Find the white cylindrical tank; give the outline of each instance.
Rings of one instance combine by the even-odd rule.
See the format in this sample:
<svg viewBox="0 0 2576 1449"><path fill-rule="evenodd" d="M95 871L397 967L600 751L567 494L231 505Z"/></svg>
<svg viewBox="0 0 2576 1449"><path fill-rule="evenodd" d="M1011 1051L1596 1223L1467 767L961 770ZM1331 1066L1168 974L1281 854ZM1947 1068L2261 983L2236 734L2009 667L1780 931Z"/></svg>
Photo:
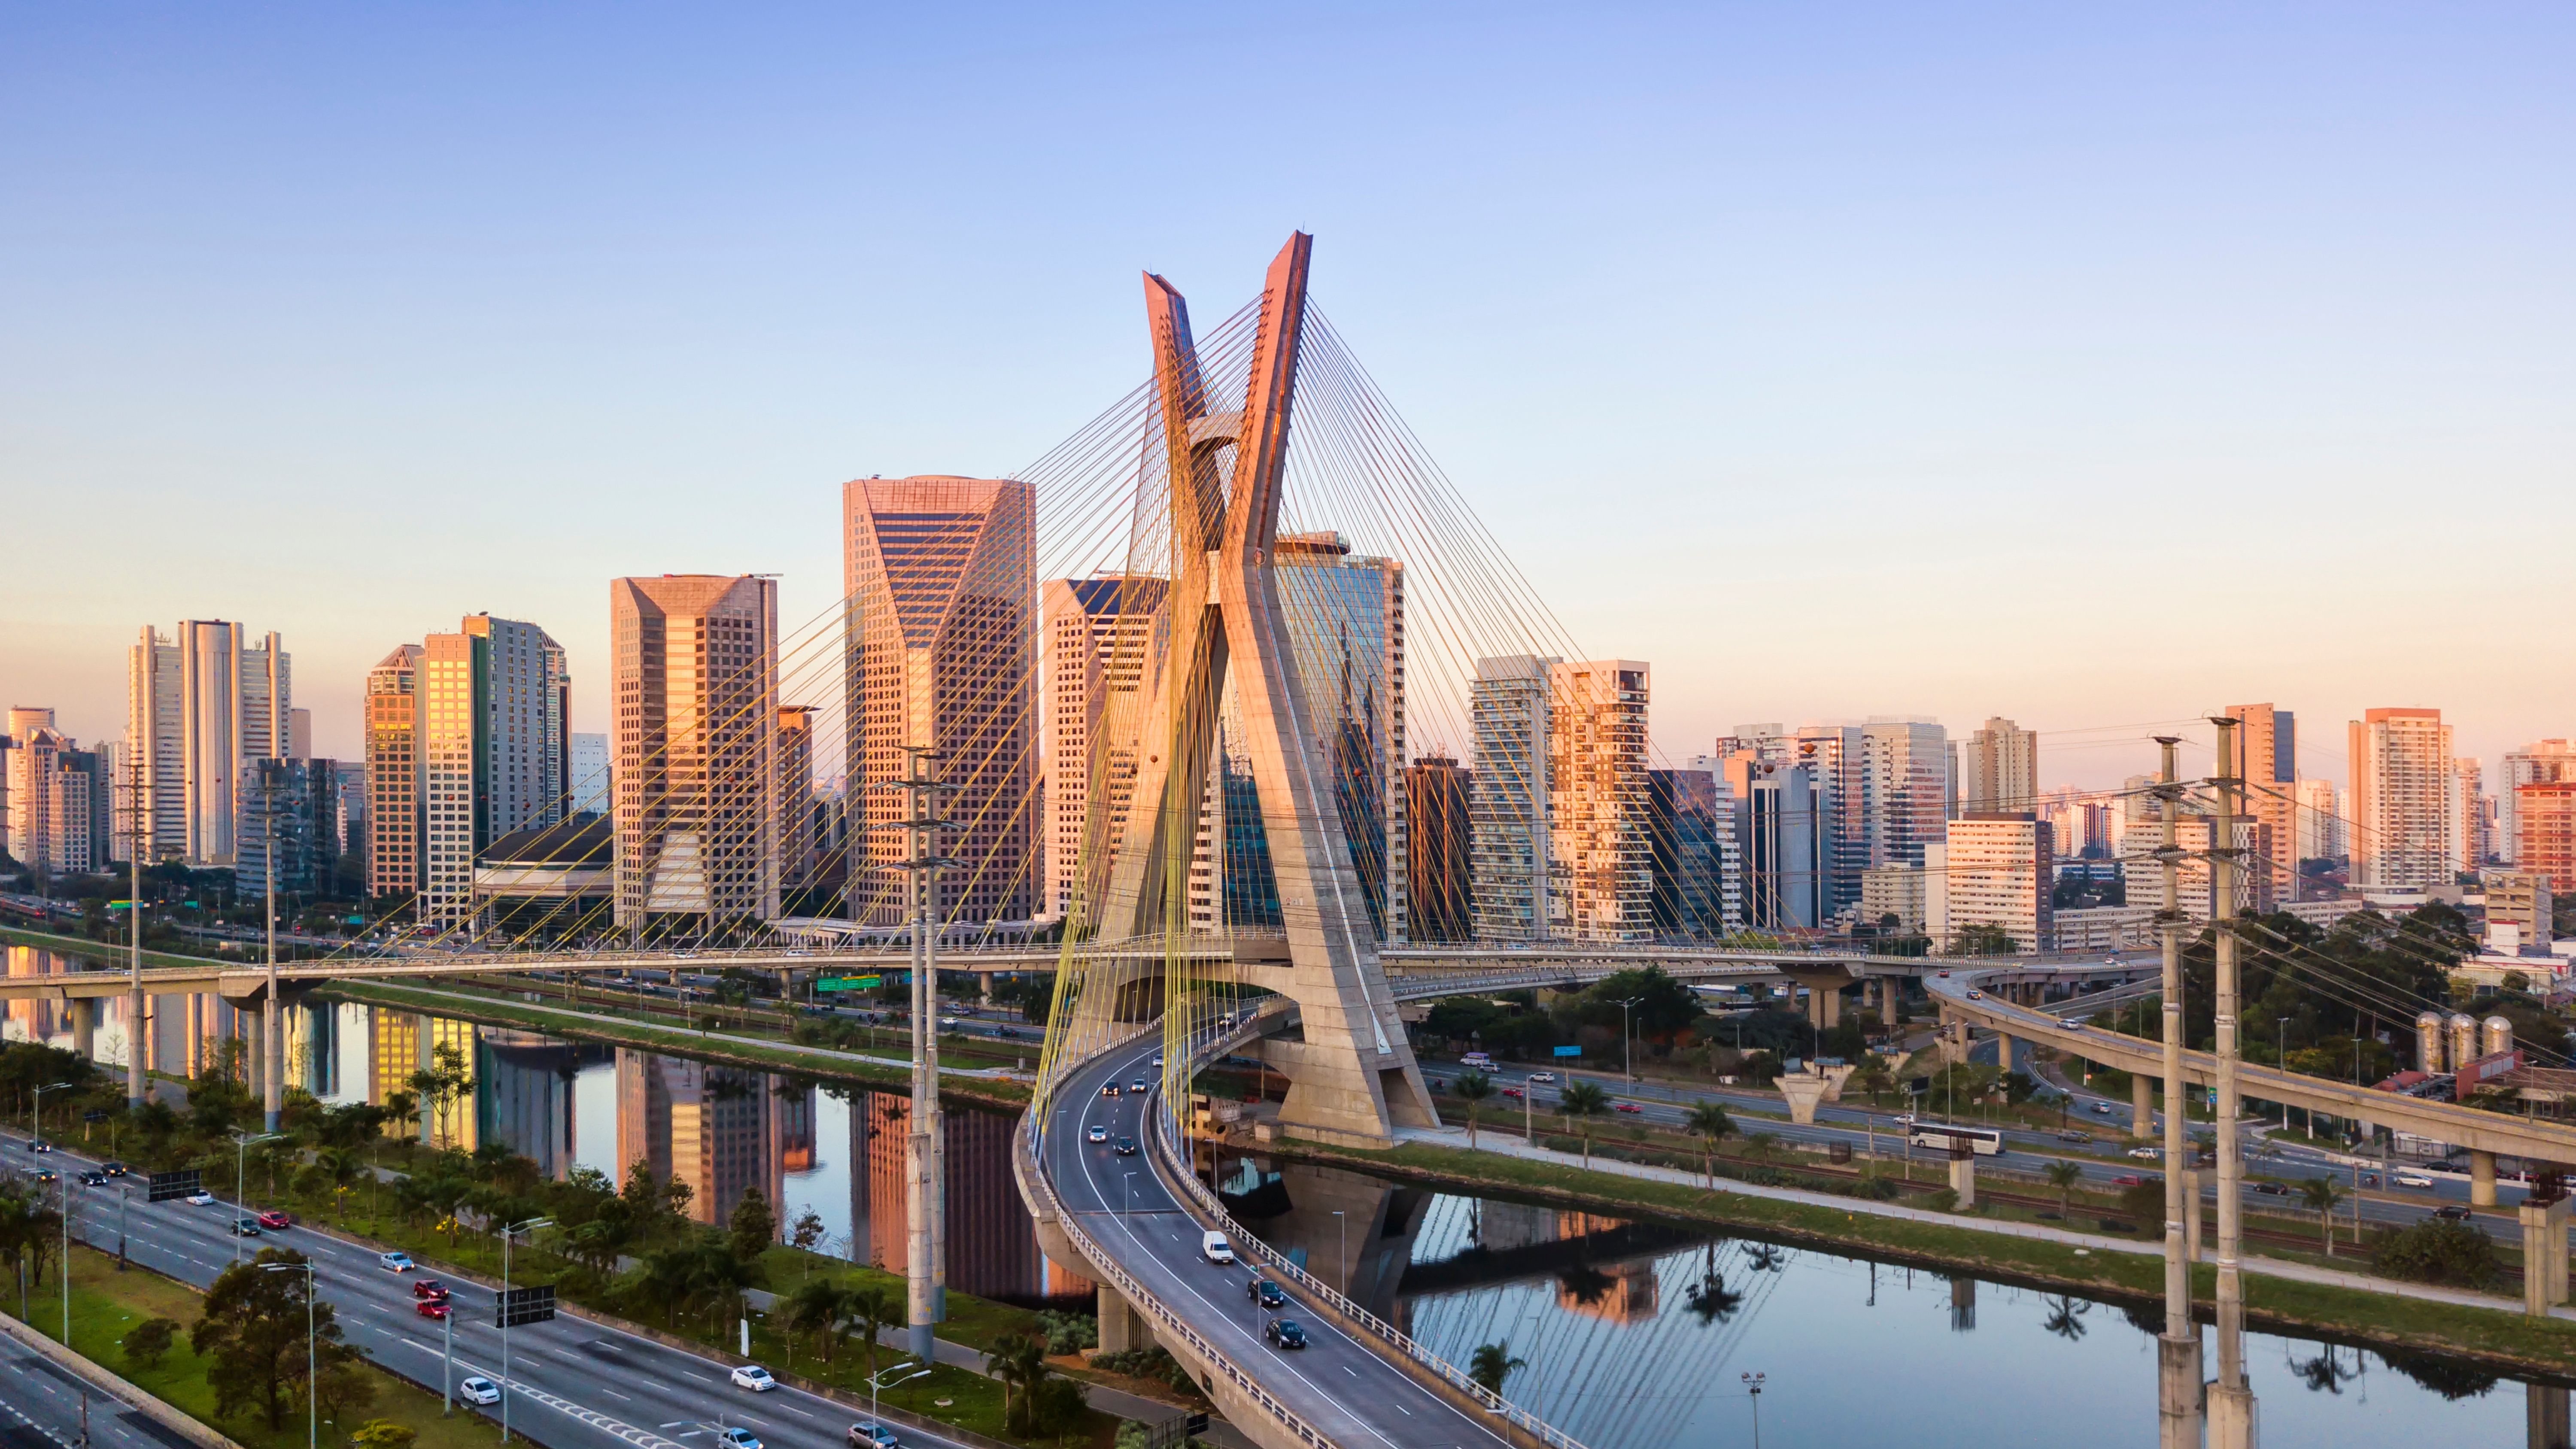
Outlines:
<svg viewBox="0 0 2576 1449"><path fill-rule="evenodd" d="M2463 1013L2455 1013L2447 1020L2449 1056L2448 1069L2455 1072L2478 1056L2477 1023L2475 1019Z"/></svg>
<svg viewBox="0 0 2576 1449"><path fill-rule="evenodd" d="M2438 1074L2444 1070L2443 1018L2440 1013L2428 1010L2420 1013L2416 1020L2416 1029L2419 1058L2417 1066L2419 1070L2429 1074Z"/></svg>
<svg viewBox="0 0 2576 1449"><path fill-rule="evenodd" d="M2491 1056L2511 1052L2513 1048L2513 1027L2509 1020L2499 1015L2491 1015L2482 1022L2484 1054Z"/></svg>

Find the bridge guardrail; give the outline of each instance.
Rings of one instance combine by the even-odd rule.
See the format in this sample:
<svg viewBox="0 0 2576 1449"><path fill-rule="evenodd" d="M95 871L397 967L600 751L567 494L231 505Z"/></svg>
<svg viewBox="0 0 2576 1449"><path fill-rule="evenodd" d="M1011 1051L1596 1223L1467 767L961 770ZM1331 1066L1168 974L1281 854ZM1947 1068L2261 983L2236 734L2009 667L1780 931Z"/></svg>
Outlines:
<svg viewBox="0 0 2576 1449"><path fill-rule="evenodd" d="M1303 1269L1233 1219L1212 1190L1198 1180L1182 1156L1177 1113L1162 1110L1152 1139L1166 1180L1187 1184L1189 1199L1226 1234L1230 1243L1334 1310L1393 1350L1494 1414L1514 1424L1553 1449L1589 1449L1585 1445L1480 1384L1428 1348ZM1243 1038L1256 1034L1262 1024L1257 1019L1223 1037L1210 1039L1194 1058L1192 1068L1231 1049Z"/></svg>

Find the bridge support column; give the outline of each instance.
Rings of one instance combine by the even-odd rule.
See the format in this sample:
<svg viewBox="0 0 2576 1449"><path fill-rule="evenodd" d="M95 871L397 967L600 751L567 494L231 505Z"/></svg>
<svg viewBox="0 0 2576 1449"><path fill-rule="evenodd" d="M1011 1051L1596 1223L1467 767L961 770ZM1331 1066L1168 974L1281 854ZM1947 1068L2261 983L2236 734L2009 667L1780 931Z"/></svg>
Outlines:
<svg viewBox="0 0 2576 1449"><path fill-rule="evenodd" d="M2256 1449L2255 1397L2249 1388L2239 1387L2231 1388L2213 1381L2206 1390L2207 1449Z"/></svg>
<svg viewBox="0 0 2576 1449"><path fill-rule="evenodd" d="M2519 1209L2523 1235L2525 1312L2534 1317L2547 1317L2552 1307L2567 1300L2569 1293L2569 1257L2568 1234L2571 1200L2563 1197L2542 1206L2526 1204Z"/></svg>
<svg viewBox="0 0 2576 1449"><path fill-rule="evenodd" d="M1879 981L1879 1002L1882 1024L1893 1027L1899 1024L1899 1010L1903 987L1903 978L1887 977Z"/></svg>
<svg viewBox="0 0 2576 1449"><path fill-rule="evenodd" d="M1780 1076L1778 1084L1788 1105L1793 1124L1811 1126L1814 1122L1818 1104L1825 1098L1832 1084L1830 1079L1821 1074L1798 1073Z"/></svg>
<svg viewBox="0 0 2576 1449"><path fill-rule="evenodd" d="M1152 1347L1151 1335L1143 1319L1114 1287L1104 1284L1098 1287L1096 1308L1098 1323L1099 1351L1105 1354Z"/></svg>
<svg viewBox="0 0 2576 1449"><path fill-rule="evenodd" d="M2013 1069L2012 1064L2015 1041L2010 1034L1998 1031L1996 1035L1996 1049L1999 1074L2008 1075Z"/></svg>
<svg viewBox="0 0 2576 1449"><path fill-rule="evenodd" d="M2527 1449L2571 1449L2569 1392L2566 1388L2529 1384L2526 1389Z"/></svg>
<svg viewBox="0 0 2576 1449"><path fill-rule="evenodd" d="M2470 1153L2470 1203L2475 1206L2495 1206L2497 1202L2495 1153L2473 1149Z"/></svg>
<svg viewBox="0 0 2576 1449"><path fill-rule="evenodd" d="M68 1003L71 1030L74 1051L85 1060L92 1059L99 1002L94 998L75 998Z"/></svg>
<svg viewBox="0 0 2576 1449"><path fill-rule="evenodd" d="M2132 1073L2131 1080L2133 1099L2133 1121L2131 1135L2138 1138L2148 1138L2154 1135L2154 1115L2153 1092L2154 1079L2143 1073ZM2166 1164L2169 1170L2176 1165Z"/></svg>
<svg viewBox="0 0 2576 1449"><path fill-rule="evenodd" d="M2202 1173L2195 1169L2186 1169L2181 1172L2185 1211L2185 1253L2187 1262L2196 1263L2203 1260L2204 1211Z"/></svg>
<svg viewBox="0 0 2576 1449"><path fill-rule="evenodd" d="M1948 1165L1949 1185L1958 1194L1956 1209L1963 1212L1975 1207L1976 1172L1974 1155L1962 1155L1953 1158Z"/></svg>
<svg viewBox="0 0 2576 1449"><path fill-rule="evenodd" d="M2189 1334L2180 1337L2158 1336L2160 1428L2159 1449L2203 1449L2203 1353L2198 1328L2195 1324Z"/></svg>

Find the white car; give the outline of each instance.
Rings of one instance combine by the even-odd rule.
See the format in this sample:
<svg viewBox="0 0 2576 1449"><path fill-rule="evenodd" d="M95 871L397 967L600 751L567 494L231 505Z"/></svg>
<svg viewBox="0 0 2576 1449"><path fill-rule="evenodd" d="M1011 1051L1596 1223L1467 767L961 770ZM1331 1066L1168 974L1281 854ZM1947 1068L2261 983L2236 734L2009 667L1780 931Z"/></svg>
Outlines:
<svg viewBox="0 0 2576 1449"><path fill-rule="evenodd" d="M193 1206L205 1206L214 1205L217 1201L216 1197L210 1192L202 1190L186 1196L185 1202Z"/></svg>
<svg viewBox="0 0 2576 1449"><path fill-rule="evenodd" d="M2402 1171L2392 1174L2392 1182L2399 1187L2430 1189L2436 1184L2430 1176L2414 1172Z"/></svg>
<svg viewBox="0 0 2576 1449"><path fill-rule="evenodd" d="M1107 1142L1109 1134L1105 1125L1093 1124L1087 1129L1086 1140L1091 1143L1097 1144Z"/></svg>
<svg viewBox="0 0 2576 1449"><path fill-rule="evenodd" d="M1898 1113L1892 1119L1895 1124L1902 1126L1911 1126L1917 1121L1916 1113Z"/></svg>
<svg viewBox="0 0 2576 1449"><path fill-rule="evenodd" d="M472 1376L463 1380L458 1386L458 1395L467 1402L479 1405L497 1404L501 1397L499 1387L489 1379L479 1376Z"/></svg>
<svg viewBox="0 0 2576 1449"><path fill-rule="evenodd" d="M747 1429L734 1425L720 1431L717 1442L729 1449L763 1449L762 1442Z"/></svg>
<svg viewBox="0 0 2576 1449"><path fill-rule="evenodd" d="M1555 1083L1558 1079L1556 1073L1541 1071L1530 1073L1526 1080L1532 1083Z"/></svg>
<svg viewBox="0 0 2576 1449"><path fill-rule="evenodd" d="M776 1381L769 1371L757 1365L747 1365L733 1368L729 1377L734 1386L756 1392L767 1392L777 1387Z"/></svg>
<svg viewBox="0 0 2576 1449"><path fill-rule="evenodd" d="M412 1271L416 1266L407 1253L399 1251L390 1251L379 1255L379 1266L385 1270L399 1273Z"/></svg>
<svg viewBox="0 0 2576 1449"><path fill-rule="evenodd" d="M2126 1155L2135 1159L2150 1161L2161 1160L2161 1148L2142 1146L2129 1149Z"/></svg>
<svg viewBox="0 0 2576 1449"><path fill-rule="evenodd" d="M1202 1255L1208 1263L1223 1266L1230 1266L1236 1262L1236 1257L1228 1241L1222 1233L1213 1231L1203 1232L1202 1245Z"/></svg>
<svg viewBox="0 0 2576 1449"><path fill-rule="evenodd" d="M851 1449L897 1449L899 1441L894 1432L877 1422L862 1422L851 1425L847 1432L847 1442Z"/></svg>

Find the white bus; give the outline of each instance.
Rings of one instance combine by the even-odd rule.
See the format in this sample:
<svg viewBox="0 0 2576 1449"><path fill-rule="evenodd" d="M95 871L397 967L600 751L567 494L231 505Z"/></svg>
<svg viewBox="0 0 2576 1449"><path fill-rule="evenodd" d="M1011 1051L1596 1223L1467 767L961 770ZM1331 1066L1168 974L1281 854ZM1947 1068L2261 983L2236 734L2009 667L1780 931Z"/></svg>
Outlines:
<svg viewBox="0 0 2576 1449"><path fill-rule="evenodd" d="M1910 1128L1910 1140L1913 1145L1948 1153L1956 1145L1966 1145L1975 1156L1994 1156L2003 1154L2000 1131L1996 1129L1945 1125L1918 1122Z"/></svg>
<svg viewBox="0 0 2576 1449"><path fill-rule="evenodd" d="M1489 1054L1482 1051L1472 1051L1462 1055L1461 1064L1466 1069L1490 1072L1494 1069L1495 1063Z"/></svg>

